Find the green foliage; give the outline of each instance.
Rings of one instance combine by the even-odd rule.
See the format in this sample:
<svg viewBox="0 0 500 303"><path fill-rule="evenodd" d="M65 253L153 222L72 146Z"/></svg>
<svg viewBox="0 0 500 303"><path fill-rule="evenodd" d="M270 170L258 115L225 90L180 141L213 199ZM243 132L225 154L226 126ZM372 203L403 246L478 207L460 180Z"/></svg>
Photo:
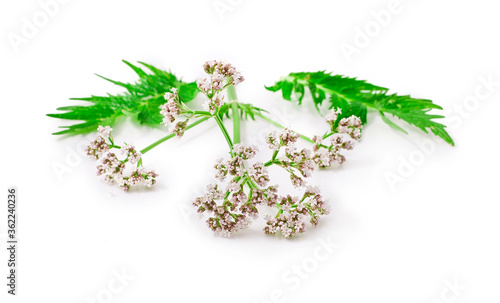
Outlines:
<svg viewBox="0 0 500 303"><path fill-rule="evenodd" d="M358 116L363 123L367 122L367 109L376 110L387 124L393 128L406 133L404 129L385 115L389 114L417 127L426 133L430 131L448 143L454 145L453 140L446 131L444 125L434 121L445 116L429 114L429 110L443 110L440 106L430 100L413 98L406 95L388 94L388 89L368 83L365 81L333 74L322 71L309 73L305 72L290 74L266 89L275 92L281 90L284 99L290 101L298 101L299 106L302 103L306 86L309 90L317 111L326 99L330 104L329 108L340 108L342 112L337 119L337 124L342 118L354 115Z"/></svg>
<svg viewBox="0 0 500 303"><path fill-rule="evenodd" d="M117 118L121 116L129 116L136 120L142 124L151 126L160 124L162 120L160 112L159 106L165 103L164 94L172 88L177 88L180 100L183 102L188 102L194 99L199 92L196 82L187 83L182 81L170 72L164 71L143 62L139 62L143 67L138 67L124 60L122 61L135 71L140 78L134 83L125 83L98 76L114 84L122 87L126 89L124 93L115 95L99 96L93 96L85 98L72 98L69 100L74 100L83 101L91 103L90 105L80 105L68 106L56 108L63 113L48 114L49 117L71 120L78 120L84 122L67 126L61 126L64 130L54 133L55 135L68 134L81 134L95 131L99 125L113 125ZM144 71L144 66L149 72Z"/></svg>
<svg viewBox="0 0 500 303"><path fill-rule="evenodd" d="M237 103L240 116L241 117L245 119L251 118L249 119L255 120L255 117L256 113L268 112L266 110L256 107L251 104L239 103ZM230 118L230 115L231 103L224 103L220 108L218 112L219 117L222 119L225 117Z"/></svg>

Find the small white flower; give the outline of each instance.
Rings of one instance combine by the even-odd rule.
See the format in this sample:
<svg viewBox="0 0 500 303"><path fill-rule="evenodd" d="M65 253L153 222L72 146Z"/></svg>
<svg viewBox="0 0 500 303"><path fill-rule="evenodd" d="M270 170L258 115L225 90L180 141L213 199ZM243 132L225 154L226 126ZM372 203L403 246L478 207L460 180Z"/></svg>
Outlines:
<svg viewBox="0 0 500 303"><path fill-rule="evenodd" d="M109 137L110 133L112 130L113 129L109 127L111 126L106 126L104 127L100 125L99 125L98 129L97 129L100 134L103 138L105 138Z"/></svg>
<svg viewBox="0 0 500 303"><path fill-rule="evenodd" d="M341 114L341 109L339 108L335 108L337 109L332 109L325 117L326 121L330 124L334 123L337 119L339 114Z"/></svg>

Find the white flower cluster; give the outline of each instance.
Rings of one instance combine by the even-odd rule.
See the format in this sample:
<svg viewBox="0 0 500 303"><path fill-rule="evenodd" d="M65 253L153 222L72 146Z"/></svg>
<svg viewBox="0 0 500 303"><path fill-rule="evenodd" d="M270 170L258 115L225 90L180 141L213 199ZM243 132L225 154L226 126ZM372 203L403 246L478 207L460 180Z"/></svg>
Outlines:
<svg viewBox="0 0 500 303"><path fill-rule="evenodd" d="M222 61L214 60L210 60L203 65L204 69L208 76L197 81L198 88L209 98L204 105L207 110L213 115L224 103L224 97L223 90L230 85L237 85L243 81L244 79L240 72L230 64Z"/></svg>
<svg viewBox="0 0 500 303"><path fill-rule="evenodd" d="M340 120L336 129L335 128L335 124L340 110L332 110L327 116L326 120L331 127L333 131L327 138L316 136L312 138L315 143L313 147L314 154L313 157L314 162L321 168L326 168L331 166L335 163L342 165L345 161L345 156L341 154L341 150L352 150L355 142L360 140L361 136L362 122L359 118L354 115ZM327 145L325 145L325 141L328 141Z"/></svg>
<svg viewBox="0 0 500 303"><path fill-rule="evenodd" d="M167 102L160 106L160 113L163 117L163 119L162 124L166 125L170 123L173 123L176 119L181 113L181 109L179 105L179 99L178 95L177 90L176 88L172 88L170 92L165 93L164 97Z"/></svg>
<svg viewBox="0 0 500 303"><path fill-rule="evenodd" d="M318 216L330 214L329 206L320 193L318 187L308 187L303 195L302 199L288 195L279 200L280 209L278 213L274 218L270 216L266 216L266 226L263 231L267 234L275 234L279 232L286 238L288 238L298 233L306 232L306 223L307 217L309 217L309 221L313 226L317 225L320 217Z"/></svg>
<svg viewBox="0 0 500 303"><path fill-rule="evenodd" d="M246 161L253 159L258 149L253 146L246 146L242 144L235 144L232 151L234 156L226 161L220 158L215 165L217 180L222 181L229 180L225 187L214 183L208 185L205 195L197 198L193 203L199 213L207 213L212 215L206 221L209 227L218 235L229 236L236 232L249 226L253 219L257 218L259 213L257 207L261 205L277 208L278 212L274 218L268 218L264 232L268 234L275 234L279 232L287 238L306 230L306 218L310 217L311 224L316 225L320 215L328 214L328 208L317 188L307 187L304 194L301 198L288 196L282 197L278 195L277 185L269 186L270 179L267 166L275 164L289 171L292 182L296 187L305 186L304 178L309 177L314 169L314 163L311 157L312 152L307 149L298 150L294 144L300 136L288 128L279 133L275 132L267 136L269 140L271 150L276 151L273 159L265 164L261 162L256 162L251 165ZM284 154L277 159L279 151L284 146ZM278 145L277 149L272 145Z"/></svg>
<svg viewBox="0 0 500 303"><path fill-rule="evenodd" d="M265 202L270 203L278 197L274 195L274 187L265 188L269 180L267 170L262 163L255 163L248 171L245 167L245 161L253 158L258 150L253 146L245 146L242 144L235 144L233 148L234 157L227 161L219 158L215 166L216 172L216 179L223 181L230 177L231 179L222 191L219 185L212 183L207 186L207 191L204 196L196 198L193 204L198 210L199 213L207 213L213 215L206 221L208 225L216 234L224 236L230 236L234 233L249 226L252 220L256 218L258 214L256 206ZM245 185L252 184L249 190L245 192Z"/></svg>
<svg viewBox="0 0 500 303"><path fill-rule="evenodd" d="M137 167L127 174L126 169L127 163L136 164L142 157L141 153L137 151L133 145L124 144L120 151L127 156L124 160L119 160L114 152L110 152L110 148L115 148L111 134L112 129L108 126L99 126L98 129L99 135L87 148L87 154L93 159L98 161L97 170L97 175L102 175L105 182L112 183L117 183L123 190L127 191L133 186L143 185L149 188L153 186L156 182L157 174L152 170L146 170L141 167ZM109 144L105 141L108 140Z"/></svg>
<svg viewBox="0 0 500 303"><path fill-rule="evenodd" d="M180 101L176 88L172 88L170 92L165 93L164 97L167 102L160 106L160 113L163 117L162 125L163 124L167 126L174 123L180 116L186 112ZM189 119L186 119L182 121L177 121L173 126L171 130L179 138L183 136L186 128L188 124Z"/></svg>
<svg viewBox="0 0 500 303"><path fill-rule="evenodd" d="M299 150L295 144L300 136L300 135L285 127L280 133L274 131L266 136L266 141L269 145L269 148L275 152L276 154L273 164L280 166L289 172L291 181L294 187L302 187L306 185L304 178L309 178L314 170L314 163L311 157L312 155L312 151L306 148Z"/></svg>

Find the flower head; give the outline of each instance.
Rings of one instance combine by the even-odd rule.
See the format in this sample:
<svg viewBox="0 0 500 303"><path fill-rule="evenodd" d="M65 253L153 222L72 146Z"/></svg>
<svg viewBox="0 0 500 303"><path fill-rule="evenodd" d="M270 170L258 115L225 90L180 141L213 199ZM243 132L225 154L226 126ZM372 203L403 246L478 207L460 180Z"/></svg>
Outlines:
<svg viewBox="0 0 500 303"><path fill-rule="evenodd" d="M89 156L94 160L98 160L105 153L109 150L109 146L106 142L106 141L102 136L98 136L97 138L88 145L86 151L88 156Z"/></svg>
<svg viewBox="0 0 500 303"><path fill-rule="evenodd" d="M276 151L278 151L280 147L280 144L276 131L274 131L270 133L265 137L265 142L270 145L268 145L269 149Z"/></svg>
<svg viewBox="0 0 500 303"><path fill-rule="evenodd" d="M225 78L227 82L226 85L236 85L244 81L244 79L240 72L234 67L230 64L220 60L208 60L203 66L206 73L209 74L220 77Z"/></svg>
<svg viewBox="0 0 500 303"><path fill-rule="evenodd" d="M133 168L132 171L127 172L127 163L136 164L141 158L141 153L136 150L134 146L125 143L121 149L121 153L127 156L122 160L118 159L117 155L110 151L110 146L113 147L115 145L108 145L105 141L104 136L111 141L110 128L100 126L98 130L100 134L95 140L91 142L87 148L87 153L93 160L98 160L97 169L97 175L102 176L104 181L111 184L116 183L125 191L127 191L133 186L143 185L149 188L153 186L156 182L156 177L159 175L153 170L145 170L144 168L140 167Z"/></svg>
<svg viewBox="0 0 500 303"><path fill-rule="evenodd" d="M223 90L230 85L237 85L243 81L244 79L240 72L234 68L231 64L217 60L211 60L204 63L203 67L208 76L202 78L197 81L198 88L207 96L208 99L203 106L213 115L224 103L224 97Z"/></svg>
<svg viewBox="0 0 500 303"><path fill-rule="evenodd" d="M296 142L300 136L300 135L296 133L292 130L288 128L285 128L281 133L279 137L280 139L280 145L282 146L286 146L291 145L291 144Z"/></svg>
<svg viewBox="0 0 500 303"><path fill-rule="evenodd" d="M111 126L106 126L104 127L100 125L99 125L97 130L103 138L108 138L110 135L111 130L112 132L112 128L109 127Z"/></svg>
<svg viewBox="0 0 500 303"><path fill-rule="evenodd" d="M353 139L359 141L361 137L362 122L358 117L353 115L353 116L346 118L341 119L339 123L338 130L339 133L343 133L348 135Z"/></svg>
<svg viewBox="0 0 500 303"><path fill-rule="evenodd" d="M130 163L134 164L136 163L141 159L142 155L139 151L135 150L135 147L126 143L125 143L123 147L121 149L121 153L127 156L128 161L130 161Z"/></svg>
<svg viewBox="0 0 500 303"><path fill-rule="evenodd" d="M172 131L174 133L175 133L178 138L182 137L183 136L187 126L189 120L183 120L185 121L180 121L176 123Z"/></svg>
<svg viewBox="0 0 500 303"><path fill-rule="evenodd" d="M326 122L329 124L333 126L335 123L338 117L341 113L341 109L339 108L334 108L336 109L332 109L325 117Z"/></svg>
<svg viewBox="0 0 500 303"><path fill-rule="evenodd" d="M162 124L166 125L175 121L178 116L182 113L181 107L176 88L172 88L170 92L165 93L164 97L167 102L160 106L160 113L163 117Z"/></svg>

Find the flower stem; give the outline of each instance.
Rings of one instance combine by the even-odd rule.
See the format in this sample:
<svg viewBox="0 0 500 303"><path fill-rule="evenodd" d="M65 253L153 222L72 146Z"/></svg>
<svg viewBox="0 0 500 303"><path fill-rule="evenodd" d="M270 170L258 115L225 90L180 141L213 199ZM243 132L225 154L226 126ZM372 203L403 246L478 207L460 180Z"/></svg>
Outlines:
<svg viewBox="0 0 500 303"><path fill-rule="evenodd" d="M211 116L210 112L206 111L190 111L191 114L195 115L204 116L211 117Z"/></svg>
<svg viewBox="0 0 500 303"><path fill-rule="evenodd" d="M279 150L277 150L273 152L272 159L271 161L273 161L273 163L276 158L279 152Z"/></svg>
<svg viewBox="0 0 500 303"><path fill-rule="evenodd" d="M280 128L284 129L286 127L282 125L268 117L259 112L258 112L253 113L257 116L258 116L264 120ZM313 140L306 136L299 133L296 134L299 134L300 138L304 140L314 144L315 143Z"/></svg>
<svg viewBox="0 0 500 303"><path fill-rule="evenodd" d="M174 137L176 135L174 134L170 134L156 141L140 151L141 154L144 154L157 146L162 143ZM211 117L204 117L192 123L186 127L186 131L187 130L209 119Z"/></svg>
<svg viewBox="0 0 500 303"><path fill-rule="evenodd" d="M228 101L230 102L231 106L233 122L233 140L234 144L240 143L241 142L240 135L240 119L237 96L235 88L233 85L231 85L227 87L227 91Z"/></svg>
<svg viewBox="0 0 500 303"><path fill-rule="evenodd" d="M275 164L273 160L271 160L267 161L264 165L266 167L268 167L274 164Z"/></svg>
<svg viewBox="0 0 500 303"><path fill-rule="evenodd" d="M234 156L233 151L233 143L230 136L229 136L228 132L219 116L218 117L218 113L217 113L213 116L216 121L226 140L230 148L230 152L231 156Z"/></svg>

